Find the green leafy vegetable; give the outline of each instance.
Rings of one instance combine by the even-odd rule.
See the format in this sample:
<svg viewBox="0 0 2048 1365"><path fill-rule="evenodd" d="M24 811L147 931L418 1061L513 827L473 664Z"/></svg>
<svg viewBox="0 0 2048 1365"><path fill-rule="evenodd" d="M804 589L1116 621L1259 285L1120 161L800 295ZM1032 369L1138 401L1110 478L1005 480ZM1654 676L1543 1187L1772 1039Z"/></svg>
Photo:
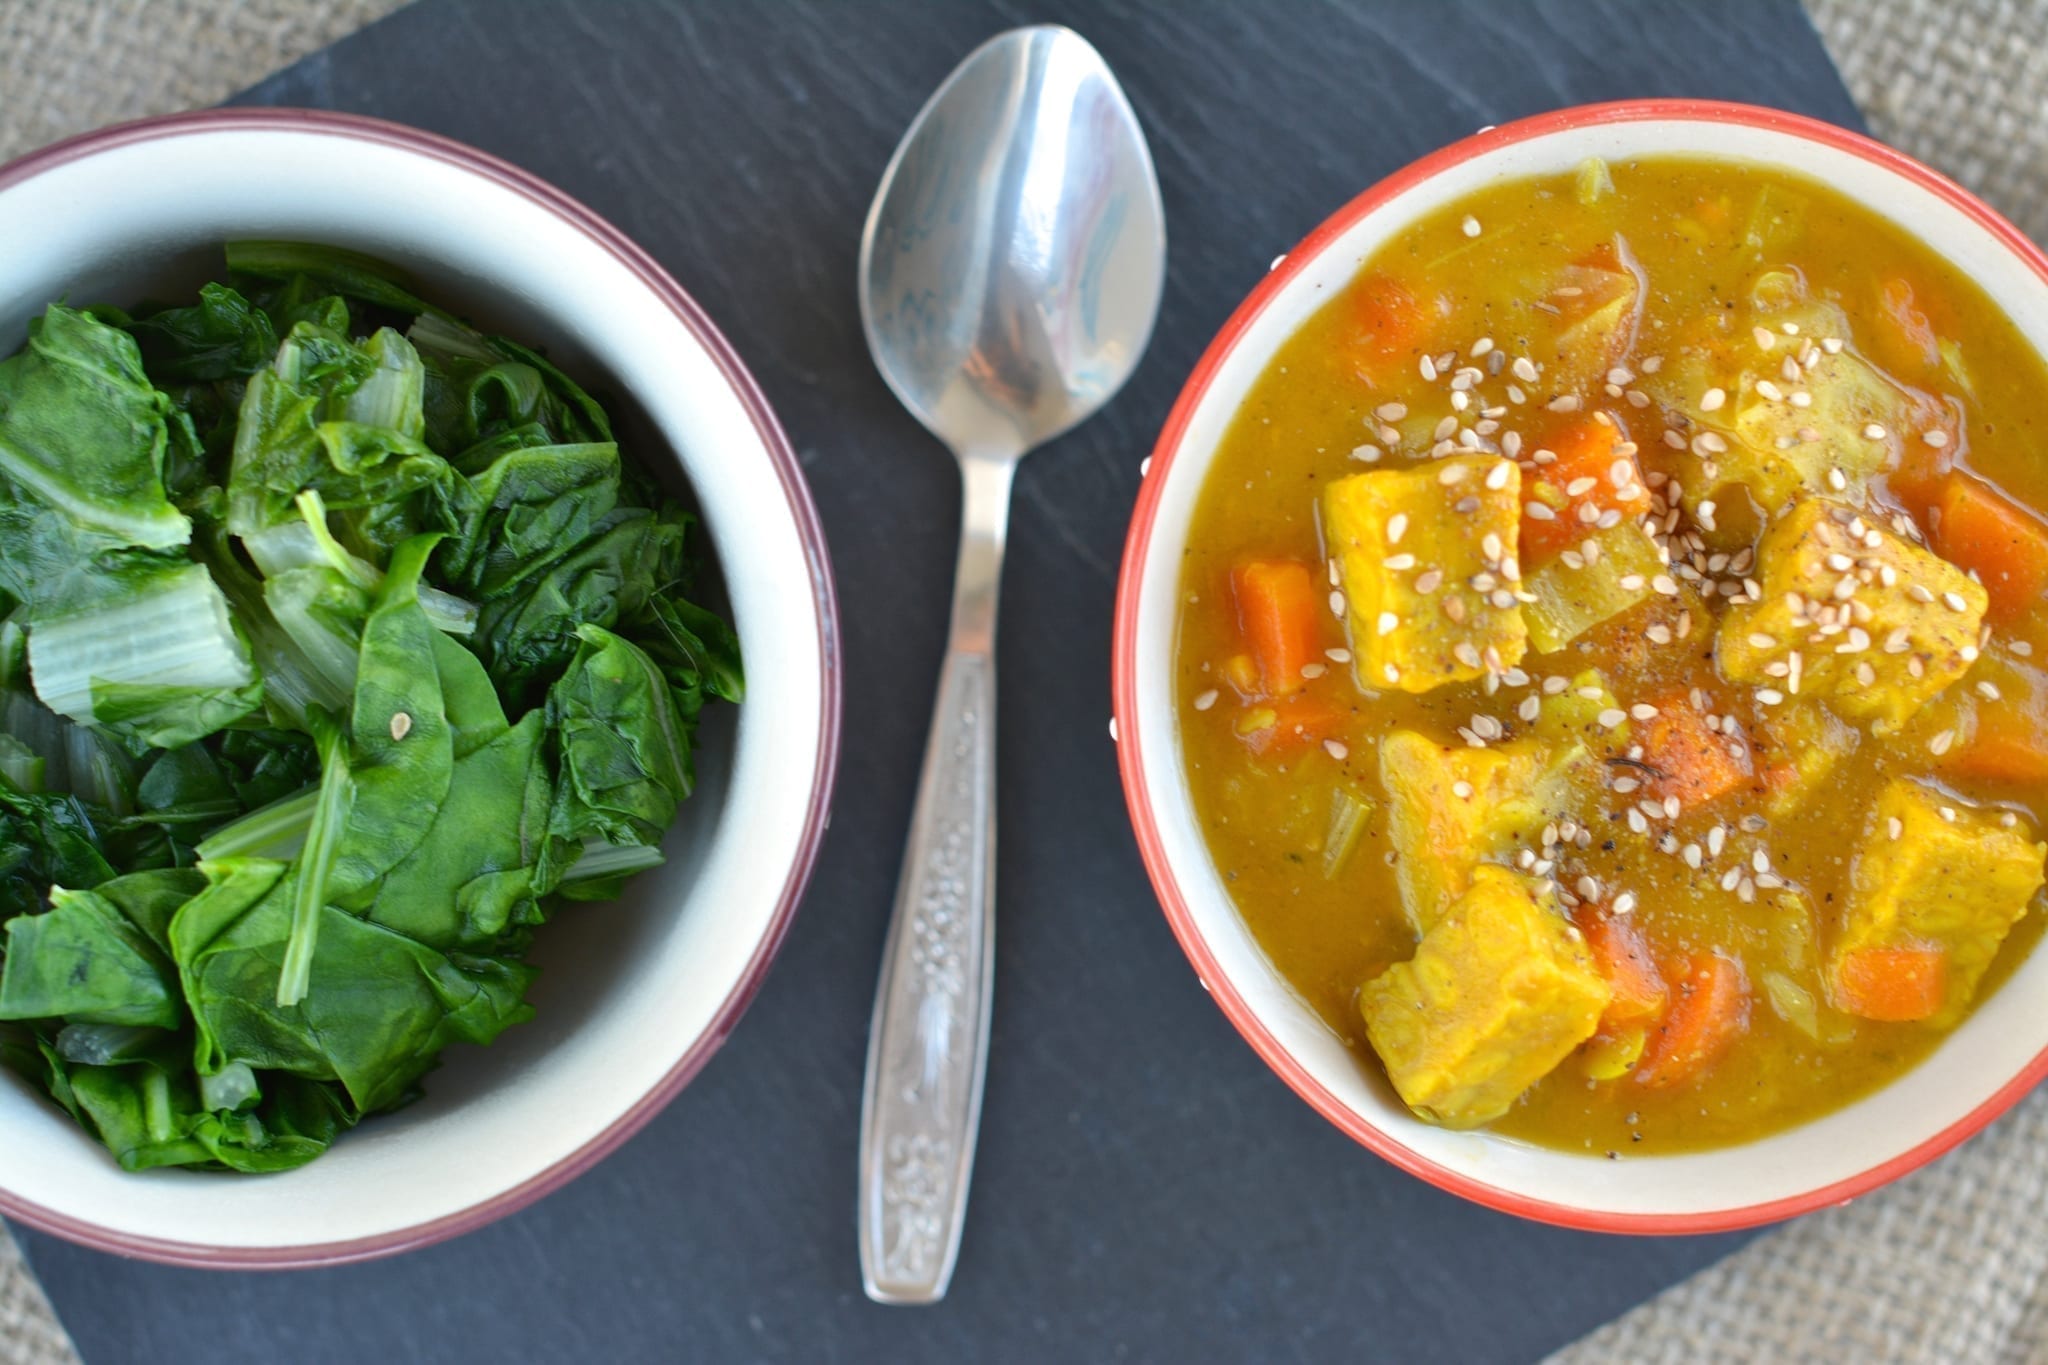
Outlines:
<svg viewBox="0 0 2048 1365"><path fill-rule="evenodd" d="M591 394L533 348L469 327L384 263L337 248L267 241L229 246L230 277L183 303L140 310L48 308L0 371L0 1061L46 1093L130 1171L179 1166L266 1173L305 1164L363 1118L409 1101L449 1043L485 1043L531 1014L525 953L537 929L564 905L606 899L662 859L659 844L692 789L694 732L704 703L744 694L737 637L721 616L690 599L689 518L622 454L609 419Z"/></svg>

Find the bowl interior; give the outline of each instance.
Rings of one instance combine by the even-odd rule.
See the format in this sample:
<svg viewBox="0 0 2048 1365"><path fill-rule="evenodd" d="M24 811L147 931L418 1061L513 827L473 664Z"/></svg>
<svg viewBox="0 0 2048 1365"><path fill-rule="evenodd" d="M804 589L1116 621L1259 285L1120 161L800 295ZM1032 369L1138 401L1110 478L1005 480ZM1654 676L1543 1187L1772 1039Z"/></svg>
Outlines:
<svg viewBox="0 0 2048 1365"><path fill-rule="evenodd" d="M1564 171L1595 154L1617 164L1656 154L1686 154L1781 167L1822 180L1919 236L2002 303L2034 346L2048 351L2048 269L2015 232L1947 183L1839 130L1760 110L1664 105L1567 112L1492 131L1426 161L1372 191L1309 237L1233 319L1203 362L1169 421L1139 506L1118 629L1118 721L1126 738L1122 760L1142 846L1176 932L1211 992L1270 1065L1331 1120L1383 1155L1444 1186L1500 1208L1546 1219L1614 1230L1695 1232L1768 1220L1855 1194L1932 1157L2022 1094L2048 1067L2048 954L2036 953L1924 1063L1888 1087L1819 1121L1758 1141L1717 1151L1619 1161L1548 1150L1483 1132L1452 1132L1418 1122L1398 1101L1380 1070L1339 1040L1269 964L1233 906L1202 841L1181 760L1173 673L1179 570L1195 503L1226 427L1275 349L1350 278L1393 232L1442 205L1497 179Z"/></svg>
<svg viewBox="0 0 2048 1365"><path fill-rule="evenodd" d="M480 1221L578 1167L669 1095L717 1042L766 965L814 842L813 798L827 778L827 611L821 554L800 523L801 489L786 486L764 432L715 351L623 257L554 211L515 180L432 146L345 125L289 126L257 115L118 142L0 188L0 354L12 351L43 304L171 298L220 270L219 242L239 236L296 238L358 248L410 269L433 300L535 345L594 390L619 422L622 447L702 512L705 596L729 600L748 667L745 705L707 708L697 761L698 787L666 844L667 865L637 879L621 902L567 906L537 939L536 1019L487 1048L453 1047L416 1106L365 1124L304 1170L257 1179L176 1172L126 1175L66 1118L13 1076L0 1076L0 1210L85 1238L186 1258L351 1244L418 1241L439 1223Z"/></svg>

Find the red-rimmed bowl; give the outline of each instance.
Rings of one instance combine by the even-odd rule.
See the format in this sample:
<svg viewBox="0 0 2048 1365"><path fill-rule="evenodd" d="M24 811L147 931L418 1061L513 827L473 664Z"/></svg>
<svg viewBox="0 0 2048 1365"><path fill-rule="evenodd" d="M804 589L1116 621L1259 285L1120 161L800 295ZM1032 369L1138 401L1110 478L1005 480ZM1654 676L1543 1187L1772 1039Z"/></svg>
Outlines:
<svg viewBox="0 0 2048 1365"><path fill-rule="evenodd" d="M416 1106L365 1124L299 1172L258 1178L172 1172L126 1175L65 1114L0 1072L0 1214L103 1250L177 1263L254 1268L325 1264L379 1256L453 1236L520 1208L585 1170L642 1126L687 1084L736 1023L786 932L821 838L838 749L840 686L836 615L825 541L796 459L757 386L702 310L648 254L587 208L517 168L450 140L371 119L296 110L230 110L151 120L83 136L0 169L0 355L20 345L26 322L52 300L132 302L190 287L220 270L220 243L235 237L299 239L359 248L413 271L435 299L547 350L566 369L620 399L621 443L697 504L743 646L750 690L743 706L707 710L697 790L666 845L667 865L636 880L623 902L571 907L537 939L536 1018L487 1049L454 1048Z"/></svg>
<svg viewBox="0 0 2048 1365"><path fill-rule="evenodd" d="M1575 1227L1627 1233L1700 1233L1764 1223L1848 1200L1913 1170L1976 1132L2048 1074L2048 953L2036 953L1921 1065L1883 1089L1827 1117L1774 1136L1713 1152L1612 1161L1534 1147L1485 1132L1455 1132L1420 1123L1400 1103L1376 1067L1343 1044L1266 960L1232 904L1200 834L1182 764L1174 683L1179 581L1192 513L1226 427L1277 349L1396 232L1439 207L1498 179L1568 171L1591 155L1615 161L1682 153L1777 167L1822 180L1914 234L2003 305L2035 347L2048 352L2048 259L2007 221L1941 175L1879 144L1827 124L1766 109L1709 102L1654 101L1578 107L1487 130L1414 164L1351 201L1287 255L1241 306L1206 352L1170 414L1140 493L1122 567L1114 639L1114 695L1121 773L1142 853L1170 923L1206 988L1263 1059L1317 1111L1378 1155L1444 1189L1509 1213Z"/></svg>

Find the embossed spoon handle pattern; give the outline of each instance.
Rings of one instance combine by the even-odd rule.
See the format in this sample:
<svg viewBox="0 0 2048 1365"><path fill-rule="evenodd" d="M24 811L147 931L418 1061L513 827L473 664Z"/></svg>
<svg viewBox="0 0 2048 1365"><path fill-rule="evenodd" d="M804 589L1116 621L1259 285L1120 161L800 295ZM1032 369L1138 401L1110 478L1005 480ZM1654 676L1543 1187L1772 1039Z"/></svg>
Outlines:
<svg viewBox="0 0 2048 1365"><path fill-rule="evenodd" d="M994 628L1012 464L963 460L965 502L953 621L882 969L870 1039L861 1139L859 1232L864 1288L879 1303L922 1304L943 1298L958 1255L979 1121L988 1046L994 942L995 742Z"/></svg>

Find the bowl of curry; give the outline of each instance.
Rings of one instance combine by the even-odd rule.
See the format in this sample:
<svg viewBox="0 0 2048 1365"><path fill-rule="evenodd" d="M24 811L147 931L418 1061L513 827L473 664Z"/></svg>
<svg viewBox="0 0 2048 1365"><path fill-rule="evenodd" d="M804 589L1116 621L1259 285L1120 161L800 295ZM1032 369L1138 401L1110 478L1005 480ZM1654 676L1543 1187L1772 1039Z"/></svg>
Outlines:
<svg viewBox="0 0 2048 1365"><path fill-rule="evenodd" d="M1611 1231L1696 1233L1769 1221L1854 1197L1970 1136L2048 1073L2048 960L2040 940L2048 815L2048 427L2048 258L1980 202L1919 164L1857 135L1776 111L1689 101L1571 109L1483 132L1369 189L1283 258L1222 330L1174 407L1141 489L1120 583L1114 658L1120 765L1142 851L1172 926L1205 985L1262 1057L1322 1114L1383 1157L1454 1192L1523 1216Z"/></svg>

